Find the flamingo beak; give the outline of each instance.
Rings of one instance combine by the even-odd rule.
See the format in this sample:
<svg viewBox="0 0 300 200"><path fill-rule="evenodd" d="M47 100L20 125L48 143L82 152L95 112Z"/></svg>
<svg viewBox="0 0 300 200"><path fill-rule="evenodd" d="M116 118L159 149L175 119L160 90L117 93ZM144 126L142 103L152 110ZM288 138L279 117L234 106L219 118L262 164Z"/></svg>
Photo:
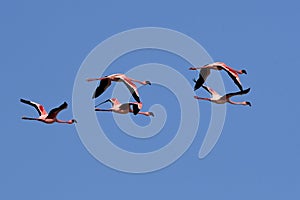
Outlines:
<svg viewBox="0 0 300 200"><path fill-rule="evenodd" d="M73 123L78 123L77 120L73 119L73 121L72 119Z"/></svg>

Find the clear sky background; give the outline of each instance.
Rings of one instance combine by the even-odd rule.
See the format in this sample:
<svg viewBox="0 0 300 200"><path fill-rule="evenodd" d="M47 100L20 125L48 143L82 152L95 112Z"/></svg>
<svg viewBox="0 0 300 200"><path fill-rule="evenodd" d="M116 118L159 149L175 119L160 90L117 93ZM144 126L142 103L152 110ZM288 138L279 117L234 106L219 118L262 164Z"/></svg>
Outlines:
<svg viewBox="0 0 300 200"><path fill-rule="evenodd" d="M0 6L1 101L0 166L0 199L145 199L241 199L245 200L262 199L300 199L300 132L298 127L300 110L299 101L299 62L300 42L299 12L300 4L296 1L186 1L178 4L173 1L151 1L143 3L139 1L105 3L98 1L71 1L64 0L48 2L34 1L1 1ZM170 166L162 170L146 174L129 174L116 171L105 166L91 156L80 141L74 125L64 125L58 124L48 125L20 120L22 115L36 116L35 110L19 102L20 97L43 103L47 110L66 101L71 105L73 84L77 71L84 59L95 46L112 35L129 29L146 26L157 26L177 30L193 38L203 46L215 61L223 61L236 68L245 68L249 73L241 77L245 87L251 87L251 92L247 95L236 99L252 101L253 107L245 107L228 105L226 121L221 137L212 152L203 160L198 160L198 151L203 139L209 119L205 117L205 111L209 113L210 103L200 101L202 125L192 145L180 159ZM122 73L136 65L151 62L167 64L184 71L189 67L181 60L164 52L137 52L135 56L129 55L116 61L109 72L117 72L117 65L127 66L118 70ZM149 144L141 145L134 149L128 138L124 139L117 128L111 132L110 138L123 147L133 151L147 151L156 149ZM222 74L228 93L237 89L226 74ZM63 119L72 118L72 108L70 106L58 116ZM178 121L178 116L174 115L174 119L170 117L166 128L172 129L172 120ZM198 75L189 71L185 75L191 79ZM99 117L110 118L109 113L99 113ZM145 100L150 89L142 88L141 93L145 92ZM136 123L147 124L147 120L143 119ZM168 106L177 108L177 101ZM200 90L197 94L208 95ZM109 91L103 98L109 98ZM162 136L165 143L169 140ZM152 145L161 145L152 141Z"/></svg>

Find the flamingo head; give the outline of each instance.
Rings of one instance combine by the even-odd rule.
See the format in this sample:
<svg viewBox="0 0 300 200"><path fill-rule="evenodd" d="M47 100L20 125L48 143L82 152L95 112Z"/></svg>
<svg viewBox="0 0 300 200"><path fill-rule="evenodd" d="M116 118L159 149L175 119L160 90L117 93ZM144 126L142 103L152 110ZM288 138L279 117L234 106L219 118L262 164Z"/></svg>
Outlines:
<svg viewBox="0 0 300 200"><path fill-rule="evenodd" d="M68 121L68 125L69 124L77 123L77 120L73 119L72 119Z"/></svg>
<svg viewBox="0 0 300 200"><path fill-rule="evenodd" d="M148 85L146 84L151 85L151 82L149 81L145 81L145 85Z"/></svg>
<svg viewBox="0 0 300 200"><path fill-rule="evenodd" d="M245 104L245 105L252 106L250 102L246 101Z"/></svg>
<svg viewBox="0 0 300 200"><path fill-rule="evenodd" d="M154 113L152 112L148 112L148 116L150 116L154 117Z"/></svg>
<svg viewBox="0 0 300 200"><path fill-rule="evenodd" d="M247 71L243 69L242 71L241 69L242 74L245 73L243 74L247 74Z"/></svg>

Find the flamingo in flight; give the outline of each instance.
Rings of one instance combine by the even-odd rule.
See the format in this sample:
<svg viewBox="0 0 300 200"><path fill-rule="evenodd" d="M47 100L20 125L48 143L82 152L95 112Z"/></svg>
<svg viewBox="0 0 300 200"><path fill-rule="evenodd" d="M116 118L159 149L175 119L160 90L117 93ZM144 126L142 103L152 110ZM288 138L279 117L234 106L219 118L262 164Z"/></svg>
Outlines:
<svg viewBox="0 0 300 200"><path fill-rule="evenodd" d="M60 120L56 118L59 112L67 108L68 104L65 102L58 107L51 110L48 114L42 105L28 100L20 99L21 102L32 106L38 111L39 115L39 117L37 118L26 117L22 117L22 119L27 120L34 120L43 122L47 124L51 124L55 122L60 123L72 124L78 122L74 119L73 119L66 121Z"/></svg>
<svg viewBox="0 0 300 200"><path fill-rule="evenodd" d="M122 114L133 113L134 115L141 114L147 116L154 116L153 112L140 112L140 110L142 107L142 103L136 102L123 103L123 104L120 103L117 98L111 98L97 105L96 107L102 104L107 102L111 102L112 103L112 107L108 109L105 109L95 108L95 111L108 111L117 113Z"/></svg>
<svg viewBox="0 0 300 200"><path fill-rule="evenodd" d="M200 69L200 72L203 69L223 70L227 72L230 77L231 77L234 82L239 88L242 92L243 89L242 84L239 77L239 74L247 74L247 71L243 69L244 70L236 70L230 67L223 62L213 62L215 63L208 64L202 67L191 67L190 70L193 70Z"/></svg>
<svg viewBox="0 0 300 200"><path fill-rule="evenodd" d="M136 101L139 103L141 102L139 96L138 92L137 87L133 82L137 82L143 85L147 85L147 84L151 85L151 82L149 81L141 81L130 78L123 74L114 74L100 78L88 78L87 80L88 82L93 81L100 80L100 84L99 85L96 89L94 93L92 98L96 98L102 94L111 84L112 81L119 82L123 82L129 90Z"/></svg>
<svg viewBox="0 0 300 200"><path fill-rule="evenodd" d="M208 68L198 68L192 67L188 69L191 70L195 70L200 69L200 71L199 76L197 80L195 79L192 80L195 82L194 91L195 91L201 87L203 85L207 78L210 74L210 69Z"/></svg>
<svg viewBox="0 0 300 200"><path fill-rule="evenodd" d="M214 103L221 104L223 104L227 102L231 104L240 105L246 105L251 106L251 103L247 101L239 102L234 102L229 99L232 97L238 95L242 95L247 94L250 90L250 88L248 88L248 89L233 93L229 93L222 96L216 92L216 91L211 88L207 86L203 85L202 87L209 92L212 96L211 98L204 98L196 96L193 97L196 99L201 100L205 100L210 101Z"/></svg>

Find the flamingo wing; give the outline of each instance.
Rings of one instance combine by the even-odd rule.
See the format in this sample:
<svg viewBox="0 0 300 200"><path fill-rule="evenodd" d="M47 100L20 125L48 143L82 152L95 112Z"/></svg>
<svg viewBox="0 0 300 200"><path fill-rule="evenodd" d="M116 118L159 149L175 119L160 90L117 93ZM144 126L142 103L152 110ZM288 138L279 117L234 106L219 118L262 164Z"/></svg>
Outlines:
<svg viewBox="0 0 300 200"><path fill-rule="evenodd" d="M248 89L237 92L231 93L229 93L225 95L227 97L225 98L230 98L230 97L238 95L242 95L247 94L250 90L250 88L248 88Z"/></svg>
<svg viewBox="0 0 300 200"><path fill-rule="evenodd" d="M199 77L196 82L196 80L193 81L195 82L194 91L200 88L206 80L207 78L210 74L210 69L208 68L201 68L200 70Z"/></svg>
<svg viewBox="0 0 300 200"><path fill-rule="evenodd" d="M207 86L203 85L202 87L207 91L213 96L220 96L216 91L211 88Z"/></svg>
<svg viewBox="0 0 300 200"><path fill-rule="evenodd" d="M96 89L94 93L92 98L96 98L100 96L111 84L111 80L109 78L105 78L101 80L98 87Z"/></svg>
<svg viewBox="0 0 300 200"><path fill-rule="evenodd" d="M231 68L226 65L220 65L221 68L228 73L228 74L231 78L241 91L243 90L241 82L238 75L235 70Z"/></svg>
<svg viewBox="0 0 300 200"><path fill-rule="evenodd" d="M56 118L57 114L64 109L66 109L68 105L65 101L63 104L62 104L58 107L51 110L46 118L47 119L51 119Z"/></svg>
<svg viewBox="0 0 300 200"><path fill-rule="evenodd" d="M141 103L130 103L128 104L132 105L133 114L136 115L140 112L142 105Z"/></svg>
<svg viewBox="0 0 300 200"><path fill-rule="evenodd" d="M138 94L137 86L128 78L124 76L120 77L120 79L126 86L129 90L136 101L140 103L139 92Z"/></svg>
<svg viewBox="0 0 300 200"><path fill-rule="evenodd" d="M24 99L20 99L21 102L32 106L37 110L40 116L43 115L47 115L47 113L43 106L41 104L33 102L33 101L26 100Z"/></svg>

